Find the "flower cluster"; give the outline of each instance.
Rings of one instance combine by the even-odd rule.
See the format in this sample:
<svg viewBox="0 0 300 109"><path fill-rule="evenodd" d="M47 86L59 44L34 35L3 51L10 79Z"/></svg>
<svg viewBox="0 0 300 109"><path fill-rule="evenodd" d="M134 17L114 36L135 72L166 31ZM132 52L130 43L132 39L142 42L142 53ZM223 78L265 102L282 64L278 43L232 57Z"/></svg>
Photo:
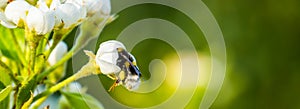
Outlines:
<svg viewBox="0 0 300 109"><path fill-rule="evenodd" d="M46 34L50 32L54 29L60 30L61 29L71 29L90 17L92 17L95 13L99 13L100 10L102 14L109 15L110 11L110 0L65 0L63 3L59 0L54 0L49 4L46 3L51 0L46 1L44 0L38 0L35 6L23 0L16 0L9 2L6 0L1 0L0 5L0 23L4 26L8 28L14 28L18 27L23 28L28 28L29 31L34 33L38 35L42 35Z"/></svg>
<svg viewBox="0 0 300 109"><path fill-rule="evenodd" d="M83 104L78 102L86 102L78 92L74 93L67 93L71 90L63 90L63 87L81 78L95 74L104 74L116 81L109 90L118 85L122 85L131 91L137 89L141 82L140 78L141 74L137 66L134 56L127 51L124 45L120 42L111 40L102 43L96 55L91 51L84 51L90 58L89 62L83 66L79 71L71 76L65 78L66 68L67 61L77 52L90 40L98 36L106 24L109 23L117 17L110 14L111 9L110 0L0 0L0 27L1 35L6 37L0 37L0 69L7 73L0 76L3 78L11 78L4 81L0 80L0 90L1 102L5 100L10 102L3 102L11 105L10 108L23 109L32 108L34 109L43 107L43 102L47 103L47 97L51 97L51 94L60 90L61 93L72 105L71 107L79 107L76 105ZM76 26L79 31L76 35L75 43L69 48L63 41L64 39L73 34L69 34ZM86 94L84 95L89 98L88 104L91 100L94 105L96 100ZM40 88L41 85L43 90L35 90ZM101 108L101 104L95 106ZM9 97L12 93L14 97ZM75 100L75 103L70 102Z"/></svg>

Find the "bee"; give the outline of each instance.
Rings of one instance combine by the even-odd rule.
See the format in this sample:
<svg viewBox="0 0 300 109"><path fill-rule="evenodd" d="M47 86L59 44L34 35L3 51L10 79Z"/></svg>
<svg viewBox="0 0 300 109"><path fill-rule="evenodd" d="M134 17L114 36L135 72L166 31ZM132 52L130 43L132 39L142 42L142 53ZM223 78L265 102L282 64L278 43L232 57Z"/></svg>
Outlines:
<svg viewBox="0 0 300 109"><path fill-rule="evenodd" d="M117 48L118 56L118 58L116 64L119 68L120 66L121 71L117 73L113 74L106 75L109 77L114 80L115 80L114 84L110 87L108 91L110 92L111 91L117 86L122 85L128 89L130 91L137 89L139 87L141 80L140 81L141 76L141 73L138 67L137 68L136 60L133 55L126 51L125 49L121 48Z"/></svg>

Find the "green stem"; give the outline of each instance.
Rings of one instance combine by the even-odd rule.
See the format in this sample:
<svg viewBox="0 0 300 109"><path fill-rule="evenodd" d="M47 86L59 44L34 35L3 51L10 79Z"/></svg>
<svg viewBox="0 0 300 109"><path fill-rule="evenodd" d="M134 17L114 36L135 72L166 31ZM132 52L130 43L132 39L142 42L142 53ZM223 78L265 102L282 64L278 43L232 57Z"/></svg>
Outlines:
<svg viewBox="0 0 300 109"><path fill-rule="evenodd" d="M67 29L61 29L63 30L54 31L54 33L52 37L53 41L53 42L51 46L44 54L45 54L45 58L43 64L45 64L49 57L51 53L55 48L59 42L63 40L71 31L72 29L71 30ZM39 75L38 80L39 81L45 77L53 71L58 67L65 63L67 61L71 58L74 52L74 49L71 49L62 59L53 66L52 66L47 70L41 73L41 75ZM42 71L41 67L40 69L39 67L37 72L40 73L40 71Z"/></svg>
<svg viewBox="0 0 300 109"><path fill-rule="evenodd" d="M38 76L37 80L40 81L47 76L53 71L57 68L62 65L72 57L73 55L74 50L73 49L71 50L60 60L54 65L50 67L50 68L43 72Z"/></svg>
<svg viewBox="0 0 300 109"><path fill-rule="evenodd" d="M39 45L38 46L37 52L38 54L42 54L45 50L46 44L47 46L49 35L50 37L50 33L49 33L45 35L44 36L41 40Z"/></svg>
<svg viewBox="0 0 300 109"><path fill-rule="evenodd" d="M30 50L30 57L29 64L31 69L31 73L32 71L34 75L35 61L36 54L36 50L38 43L39 42L29 42Z"/></svg>
<svg viewBox="0 0 300 109"><path fill-rule="evenodd" d="M63 36L64 35L59 32L54 32L53 37L52 36L53 44L52 42L50 49L49 47L49 51L48 49L45 54L47 60L50 54L61 40L62 40Z"/></svg>
<svg viewBox="0 0 300 109"><path fill-rule="evenodd" d="M37 102L36 100L35 104L33 104L32 109L38 109L38 108L47 98L48 97L44 97L40 98Z"/></svg>
<svg viewBox="0 0 300 109"><path fill-rule="evenodd" d="M54 65L50 67L50 68L43 72L38 76L37 80L40 81L52 72L57 68L62 65L71 58L72 58L73 54L74 54L79 51L82 47L81 46L83 45L76 43L68 53L58 62ZM59 37L61 37L60 41L64 39L71 31L73 28L71 29L64 29L56 31L54 31L53 40L54 41L51 47L47 52L46 50L46 60L47 60L52 50L54 49L58 42L55 42L56 39L57 41ZM79 34L82 35L77 37L82 37L83 34ZM63 33L65 34L62 34Z"/></svg>
<svg viewBox="0 0 300 109"><path fill-rule="evenodd" d="M36 51L40 41L44 36L42 35L38 35L34 32L30 31L25 25L25 36L26 40L28 43L27 47L28 45L29 47L29 64L28 64L30 68L28 74L30 76L32 76L32 74L36 74L34 72L35 65ZM32 72L34 73L31 73Z"/></svg>

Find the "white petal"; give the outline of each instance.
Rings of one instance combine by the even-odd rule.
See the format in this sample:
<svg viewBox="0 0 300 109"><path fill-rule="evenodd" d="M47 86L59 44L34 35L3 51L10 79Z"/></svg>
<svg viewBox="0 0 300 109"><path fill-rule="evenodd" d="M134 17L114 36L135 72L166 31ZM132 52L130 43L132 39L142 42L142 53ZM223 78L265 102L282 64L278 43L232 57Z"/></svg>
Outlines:
<svg viewBox="0 0 300 109"><path fill-rule="evenodd" d="M0 23L4 26L8 28L16 28L17 26L16 25L9 21L8 20L5 16L4 13L0 12Z"/></svg>
<svg viewBox="0 0 300 109"><path fill-rule="evenodd" d="M97 59L95 60L99 60L103 61L116 65L117 61L117 60L119 57L117 52L106 52L108 53L104 53L101 55L96 57Z"/></svg>
<svg viewBox="0 0 300 109"><path fill-rule="evenodd" d="M37 33L41 33L41 32L43 29L44 23L44 19L43 12L38 9L39 8L33 7L29 9L28 14L26 20L28 28L32 31L36 31Z"/></svg>
<svg viewBox="0 0 300 109"><path fill-rule="evenodd" d="M103 4L102 0L84 0L84 7L88 8L87 9L88 15L92 15L97 12L100 12L101 8L102 8Z"/></svg>
<svg viewBox="0 0 300 109"><path fill-rule="evenodd" d="M64 23L64 28L68 28L72 26L77 25L82 16L81 15L80 10L78 10L78 9L74 4L68 3L64 3L66 4L63 4L59 6L55 9L55 14L58 19L60 19L60 23Z"/></svg>
<svg viewBox="0 0 300 109"><path fill-rule="evenodd" d="M55 18L54 13L55 12L50 11L43 13L45 14L45 18L46 22L45 20L45 26L43 27L45 27L43 31L43 35L44 34L51 32L53 30L55 23Z"/></svg>
<svg viewBox="0 0 300 109"><path fill-rule="evenodd" d="M54 26L55 21L54 20L54 16L52 12L44 12L35 7L31 7L29 11L26 19L27 27L28 25L29 30L34 31L38 34L40 35L45 34L51 31L52 31L52 30Z"/></svg>
<svg viewBox="0 0 300 109"><path fill-rule="evenodd" d="M120 72L121 69L117 66L114 64L109 63L105 61L100 60L96 60L97 64L98 66L99 64L100 69L103 74L110 74Z"/></svg>
<svg viewBox="0 0 300 109"><path fill-rule="evenodd" d="M8 4L5 10L5 14L8 19L9 20L16 24L17 25L18 25L20 20L23 19L21 20L25 20L26 16L26 13L32 6L27 3L26 1L18 0L16 1L14 1Z"/></svg>
<svg viewBox="0 0 300 109"><path fill-rule="evenodd" d="M56 64L60 59L61 61L61 59L67 52L68 48L66 43L62 41L61 40L58 44L53 50L50 55L48 59L49 64L52 65ZM49 41L50 45L51 46L52 46L53 40L51 40ZM47 46L46 49L48 49L51 47Z"/></svg>
<svg viewBox="0 0 300 109"><path fill-rule="evenodd" d="M122 48L126 50L125 46L120 42L115 40L108 40L110 41L106 41L100 44L98 51L97 50L97 55L102 55L103 53L112 52L117 52L117 48Z"/></svg>
<svg viewBox="0 0 300 109"><path fill-rule="evenodd" d="M108 15L110 14L111 8L110 0L82 0L84 1L84 5L87 9L87 12L89 16L93 16L95 13L100 12L103 14Z"/></svg>
<svg viewBox="0 0 300 109"><path fill-rule="evenodd" d="M83 1L81 0L66 0L65 3L73 3L77 5L75 6L81 7L83 5Z"/></svg>
<svg viewBox="0 0 300 109"><path fill-rule="evenodd" d="M110 0L103 0L103 5L101 9L102 13L106 15L109 15L111 11L111 7Z"/></svg>
<svg viewBox="0 0 300 109"><path fill-rule="evenodd" d="M60 0L52 0L52 2L50 6L50 9L53 10L57 7L61 5L61 4Z"/></svg>
<svg viewBox="0 0 300 109"><path fill-rule="evenodd" d="M122 48L126 50L125 46L120 42L113 40L109 40L111 41L108 41L101 43L96 55L96 64L99 65L100 68L102 73L107 74L112 73L116 73L120 71L120 68L116 65L118 57L119 57L118 54L117 48Z"/></svg>
<svg viewBox="0 0 300 109"><path fill-rule="evenodd" d="M39 0L37 3L37 7L44 12L49 11L49 8L46 3L45 0Z"/></svg>
<svg viewBox="0 0 300 109"><path fill-rule="evenodd" d="M83 4L84 4L82 0L66 0L65 4L66 3L70 3L75 5L80 12L80 16L82 16L80 18L84 19L86 16L87 12L86 7L83 6Z"/></svg>

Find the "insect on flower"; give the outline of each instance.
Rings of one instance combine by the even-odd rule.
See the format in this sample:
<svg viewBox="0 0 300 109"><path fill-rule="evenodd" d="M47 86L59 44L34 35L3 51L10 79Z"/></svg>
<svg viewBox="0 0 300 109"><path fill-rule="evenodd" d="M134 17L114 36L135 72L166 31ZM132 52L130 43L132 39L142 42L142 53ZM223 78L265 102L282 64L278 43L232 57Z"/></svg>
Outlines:
<svg viewBox="0 0 300 109"><path fill-rule="evenodd" d="M137 67L135 58L129 53L124 49L120 48L117 48L118 54L117 64L116 65L121 68L121 71L118 73L114 74L110 74L107 76L111 78L116 81L115 82L110 88L109 91L113 90L116 86L120 85L124 85L127 89L131 91L137 89L141 81L140 82L141 73L139 70L139 68Z"/></svg>
<svg viewBox="0 0 300 109"><path fill-rule="evenodd" d="M121 85L122 85L128 89L128 90L132 91L138 88L140 84L141 80L140 81L141 73L138 67L137 68L137 64L136 60L133 55L128 52L127 51L125 47L121 42L115 40L112 40L101 43L96 55L96 64L99 66L102 73L103 74L109 77L114 80L115 80L115 83L110 87L109 91L113 90L116 86Z"/></svg>
<svg viewBox="0 0 300 109"><path fill-rule="evenodd" d="M119 57L117 60L117 67L118 65L121 69L121 71L119 73L115 74L116 81L115 82L110 88L109 91L110 91L115 87L121 84L125 86L128 90L133 90L137 89L140 84L141 80L140 81L141 73L138 67L137 67L135 58L129 53L123 49L121 48L117 48L118 53Z"/></svg>

